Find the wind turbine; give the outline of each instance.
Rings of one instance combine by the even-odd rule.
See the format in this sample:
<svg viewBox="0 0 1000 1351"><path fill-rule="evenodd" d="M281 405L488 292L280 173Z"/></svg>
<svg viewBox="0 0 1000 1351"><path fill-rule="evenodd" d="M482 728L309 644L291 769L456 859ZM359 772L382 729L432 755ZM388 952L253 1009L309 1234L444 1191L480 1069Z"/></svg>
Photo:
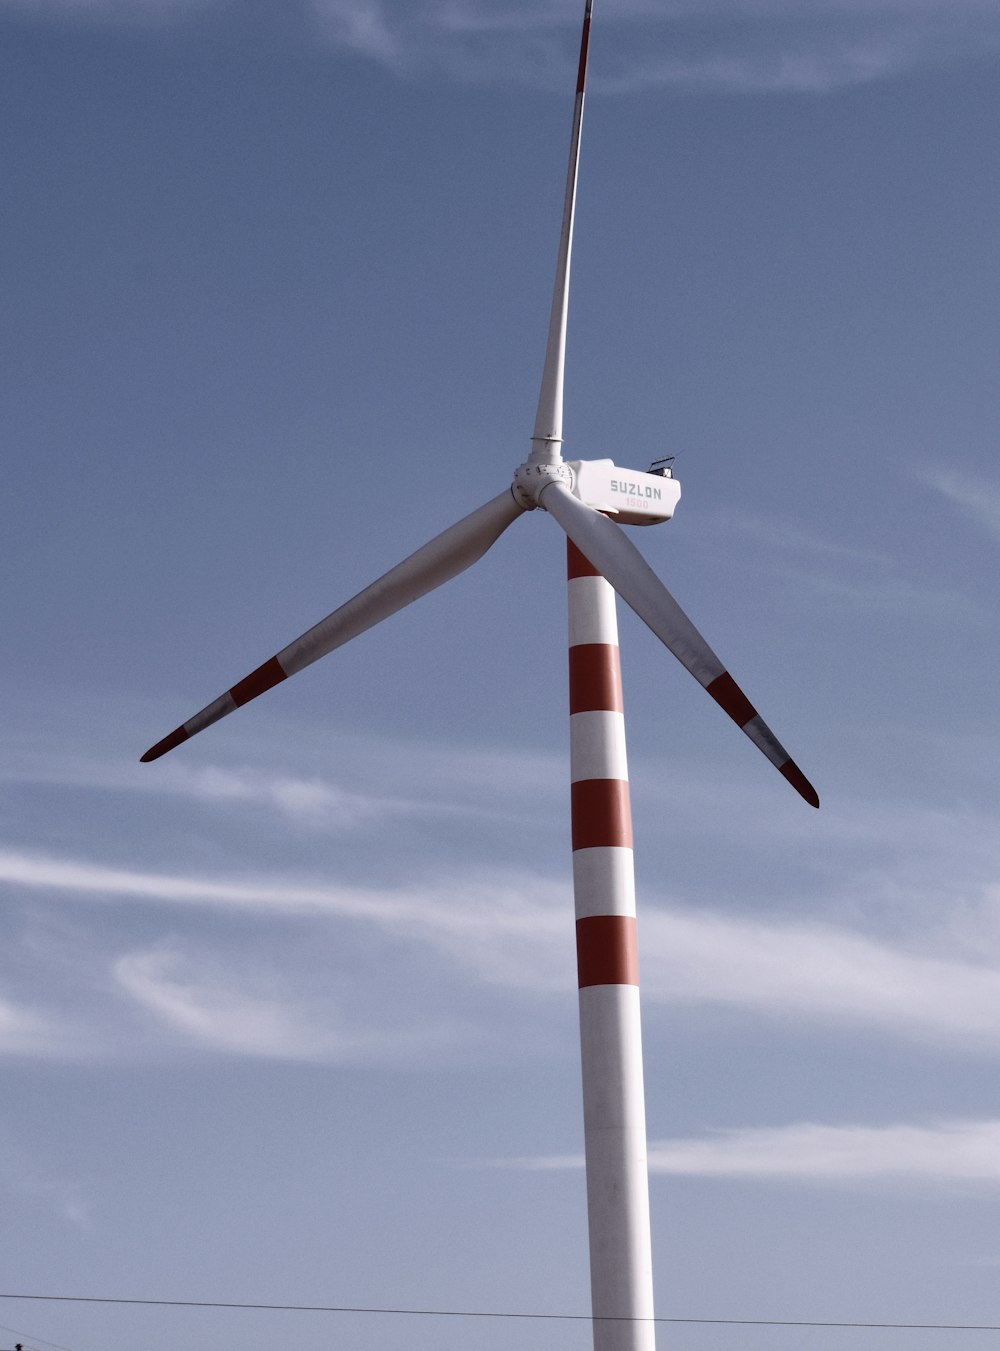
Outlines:
<svg viewBox="0 0 1000 1351"><path fill-rule="evenodd" d="M620 527L669 521L680 498L680 486L666 465L645 472L617 467L610 459L566 462L562 457L564 368L571 252L593 0L585 2L569 162L545 361L530 455L516 470L510 487L441 533L299 637L149 749L140 760L153 761L222 718L472 566L522 514L541 507L564 530L568 551L572 830L594 1351L651 1351L655 1345L631 822L615 600L617 592L808 803L818 808L819 796L699 632Z"/></svg>

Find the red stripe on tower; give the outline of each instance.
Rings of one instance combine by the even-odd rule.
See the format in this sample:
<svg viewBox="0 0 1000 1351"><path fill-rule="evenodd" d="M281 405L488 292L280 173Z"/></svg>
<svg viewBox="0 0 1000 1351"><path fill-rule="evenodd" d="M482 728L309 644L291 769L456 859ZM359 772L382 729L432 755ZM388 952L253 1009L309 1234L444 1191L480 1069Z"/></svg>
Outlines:
<svg viewBox="0 0 1000 1351"><path fill-rule="evenodd" d="M590 779L571 784L572 824L572 845L574 852L581 849L607 847L632 849L633 841L628 781L614 779Z"/></svg>
<svg viewBox="0 0 1000 1351"><path fill-rule="evenodd" d="M639 986L636 923L635 917L615 915L602 915L583 918L577 921L576 930L577 940L578 984L581 989L597 985L622 984Z"/></svg>
<svg viewBox="0 0 1000 1351"><path fill-rule="evenodd" d="M569 648L570 680L570 714L591 711L611 711L619 713L623 712L623 702L619 648L605 643L581 643Z"/></svg>
<svg viewBox="0 0 1000 1351"><path fill-rule="evenodd" d="M568 577L570 581L580 577L597 577L601 576L600 572L596 569L572 541L568 540Z"/></svg>

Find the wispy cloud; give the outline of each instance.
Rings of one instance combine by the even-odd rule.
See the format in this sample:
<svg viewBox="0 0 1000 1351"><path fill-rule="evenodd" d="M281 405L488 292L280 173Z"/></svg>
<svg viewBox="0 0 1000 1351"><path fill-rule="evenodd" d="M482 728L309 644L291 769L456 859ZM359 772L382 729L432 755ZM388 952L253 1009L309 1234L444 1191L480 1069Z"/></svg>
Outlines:
<svg viewBox="0 0 1000 1351"><path fill-rule="evenodd" d="M60 1018L38 1007L36 1003L18 1002L8 997L0 996L0 1055L29 1058L72 1058L82 1051L82 1042L78 1029L65 1025Z"/></svg>
<svg viewBox="0 0 1000 1351"><path fill-rule="evenodd" d="M652 0L620 0L601 15L605 42L595 61L594 88L623 91L654 87L735 92L788 91L816 94L842 86L888 77L923 64L981 55L1000 49L1000 18L994 5L978 0L955 4L940 0L874 0L866 4L828 0L805 6L795 0L762 0L749 6L740 0L719 0L706 4ZM330 36L395 68L435 68L466 79L510 78L553 85L572 67L580 5L567 0L494 6L471 0L413 6L400 0L311 0L314 11L324 19Z"/></svg>
<svg viewBox="0 0 1000 1351"><path fill-rule="evenodd" d="M41 1167L34 1158L18 1147L5 1134L0 1136L0 1193L41 1202L45 1208L60 1216L76 1229L87 1231L91 1228L90 1211L85 1184L77 1180L71 1180Z"/></svg>
<svg viewBox="0 0 1000 1351"><path fill-rule="evenodd" d="M34 890L84 895L98 901L132 899L189 907L216 907L286 917L320 917L372 924L398 940L406 939L428 945L501 984L545 988L563 985L567 972L564 950L568 888L526 876L484 879L470 878L398 889L369 889L339 885L311 886L279 878L269 881L219 880L139 871L0 851L0 882Z"/></svg>
<svg viewBox="0 0 1000 1351"><path fill-rule="evenodd" d="M140 776L141 791L186 797L219 806L251 806L266 809L295 824L349 832L373 823L385 823L400 817L425 817L429 815L475 815L474 806L424 794L422 798L380 793L367 793L345 788L324 775L304 777L244 767L237 768L208 766L192 769L174 765L165 774ZM108 787L136 786L137 780L126 772L116 784L111 776Z"/></svg>
<svg viewBox="0 0 1000 1351"><path fill-rule="evenodd" d="M913 935L897 945L830 924L755 922L696 913L655 912L645 915L642 926L644 993L663 1002L708 1003L777 1016L805 1016L838 1024L864 1026L919 1039L974 1041L979 1050L1000 1048L1000 951L982 952L982 963L941 951L938 935Z"/></svg>
<svg viewBox="0 0 1000 1351"><path fill-rule="evenodd" d="M114 973L122 988L160 1020L202 1042L221 1049L264 1056L307 1059L322 1058L341 1049L329 1018L320 1022L311 1020L288 1001L229 987L220 981L218 972L195 973L173 946L126 955L115 962Z"/></svg>
<svg viewBox="0 0 1000 1351"><path fill-rule="evenodd" d="M662 87L730 92L790 91L815 95L845 85L886 78L921 65L981 57L1000 51L1000 15L992 0L818 0L806 6L799 0L705 0L617 0L601 13L603 40L595 61L593 87L607 91ZM305 22L332 49L375 62L401 75L442 75L468 81L508 80L562 89L573 72L580 0L513 0L490 5L481 0L299 0L271 7L285 22L300 28ZM221 0L0 0L0 10L128 23L187 19L203 10L223 8ZM224 6L237 20L253 12L248 0Z"/></svg>
<svg viewBox="0 0 1000 1351"><path fill-rule="evenodd" d="M897 1182L906 1184L1000 1186L1000 1119L946 1120L926 1124L838 1125L804 1122L774 1127L725 1129L699 1137L662 1140L650 1144L648 1156L650 1173L696 1177L853 1184ZM582 1155L555 1155L511 1161L507 1166L541 1169L582 1168Z"/></svg>
<svg viewBox="0 0 1000 1351"><path fill-rule="evenodd" d="M768 555L778 556L789 553L819 561L886 567L892 562L889 554L851 544L799 527L785 519L755 515L748 512L723 509L710 509L702 513L701 522L703 528L730 541L734 536L764 547Z"/></svg>
<svg viewBox="0 0 1000 1351"><path fill-rule="evenodd" d="M981 528L1000 540L1000 480L947 466L920 471L918 476L924 484L937 492Z"/></svg>
<svg viewBox="0 0 1000 1351"><path fill-rule="evenodd" d="M188 17L201 11L222 9L227 0L0 0L0 14L5 10L28 15L34 18L41 16L64 16L79 20L125 23L132 25L168 22Z"/></svg>
<svg viewBox="0 0 1000 1351"><path fill-rule="evenodd" d="M407 32L409 25L397 16L390 18L381 0L317 0L313 0L313 9L325 38L334 46L373 60L398 72L413 66L417 48Z"/></svg>
<svg viewBox="0 0 1000 1351"><path fill-rule="evenodd" d="M1000 889L994 888L932 928L911 927L893 939L875 937L843 924L796 922L646 906L640 923L644 998L663 1005L713 1005L771 1018L805 1018L846 1030L865 1029L925 1043L947 1044L968 1053L995 1053L1000 1046ZM451 975L500 988L553 992L572 987L570 888L531 876L485 877L390 889L308 885L279 878L268 881L223 880L137 871L7 852L0 855L0 879L18 888L84 896L102 903L127 899L191 908L217 907L277 917L317 919L377 930L390 945L397 962L408 947L445 961ZM267 1055L292 1042L312 1054L303 1012L237 982L216 1004L208 992L220 982L180 968L176 954L166 949L127 959L115 969L119 984L165 1020L238 1050L239 1026L254 1028L250 1041Z"/></svg>
<svg viewBox="0 0 1000 1351"><path fill-rule="evenodd" d="M963 591L914 579L905 573L901 559L879 550L840 541L782 520L712 509L701 514L700 523L710 536L725 542L728 554L740 546L753 555L754 566L781 578L786 589L808 597L810 602L844 614L887 615L918 619L923 626L931 617L950 623L992 621L995 615ZM994 513L996 531L1000 535L1000 486L990 492L986 484L944 477L940 482L937 476L919 476L965 509L978 512L981 525Z"/></svg>
<svg viewBox="0 0 1000 1351"><path fill-rule="evenodd" d="M798 577L799 585L827 604L846 612L904 616L918 619L925 623L930 619L951 622L972 622L993 621L994 614L967 595L949 588L916 583L902 577L891 576L851 578L832 574L800 573Z"/></svg>
<svg viewBox="0 0 1000 1351"><path fill-rule="evenodd" d="M185 951L176 941L121 956L112 967L118 985L164 1028L206 1049L276 1059L343 1063L400 1060L454 1039L454 1029L448 1026L418 1026L402 1022L390 1027L352 1024L332 1000L294 993L266 969L247 970L245 963L237 975L228 965Z"/></svg>
<svg viewBox="0 0 1000 1351"><path fill-rule="evenodd" d="M185 799L223 810L253 808L299 826L346 833L403 819L462 818L526 819L531 810L524 804L523 783L528 776L538 792L564 790L564 764L559 758L538 753L443 748L439 745L394 743L342 733L338 741L339 779L327 772L290 771L250 764L189 766L180 760L168 761L151 774L140 764L70 755L47 744L44 733L21 742L12 734L0 773L0 783L46 785L65 789ZM311 733L298 729L295 737L304 741ZM386 782L394 784L395 792L384 791ZM370 787L357 786L367 779Z"/></svg>

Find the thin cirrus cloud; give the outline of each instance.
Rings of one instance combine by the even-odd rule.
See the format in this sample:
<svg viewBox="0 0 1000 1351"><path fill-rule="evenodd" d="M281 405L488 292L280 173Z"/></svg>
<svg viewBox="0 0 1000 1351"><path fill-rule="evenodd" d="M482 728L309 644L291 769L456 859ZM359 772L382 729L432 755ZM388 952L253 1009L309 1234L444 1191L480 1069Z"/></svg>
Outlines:
<svg viewBox="0 0 1000 1351"><path fill-rule="evenodd" d="M876 566L883 569L892 564L891 556L886 552L844 543L841 539L826 536L814 531L805 530L786 520L723 508L709 508L701 513L702 529L727 542L730 547L734 536L742 537L754 547L756 560L760 560L762 548L775 558L790 554L837 564L855 564L869 568Z"/></svg>
<svg viewBox="0 0 1000 1351"><path fill-rule="evenodd" d="M378 1026L350 1024L330 998L310 998L288 992L273 976L257 970L249 979L244 969L238 982L225 965L187 954L175 941L121 956L112 967L118 987L161 1027L206 1050L272 1059L334 1063L350 1063L408 1059L417 1054L426 1054L454 1041L455 1028L443 1024Z"/></svg>
<svg viewBox="0 0 1000 1351"><path fill-rule="evenodd" d="M35 1010L18 1005L5 998L0 998L0 1055L6 1055L33 1058L49 1056L55 1054L66 1054L68 1043L63 1036L63 1030L57 1021Z"/></svg>
<svg viewBox="0 0 1000 1351"><path fill-rule="evenodd" d="M42 17L64 17L72 20L135 25L171 22L207 11L224 9L225 0L0 0L0 15L5 11L35 19Z"/></svg>
<svg viewBox="0 0 1000 1351"><path fill-rule="evenodd" d="M834 0L804 6L791 0L762 0L750 7L738 0L699 4L660 0L616 0L600 17L606 34L604 55L596 59L593 82L597 89L624 91L661 86L692 90L825 92L838 87L889 77L921 65L978 57L1000 48L1000 16L993 5L977 0L957 4L939 0L873 0L869 3ZM401 0L311 0L311 9L328 41L402 72L433 68L466 80L514 79L551 86L572 66L580 6L575 0L487 5L481 0L460 0L416 7Z"/></svg>
<svg viewBox="0 0 1000 1351"><path fill-rule="evenodd" d="M946 1041L993 1053L1000 1045L1000 952L980 950L980 962L958 955L960 939L951 954L940 951L940 936L924 935L921 941L895 945L834 924L757 922L702 913L653 911L643 918L644 994L658 1001L711 1004L772 1016L803 1015L834 1024L875 1029L921 1041ZM988 931L980 917L968 916L970 933Z"/></svg>
<svg viewBox="0 0 1000 1351"><path fill-rule="evenodd" d="M401 790L390 793L345 788L326 774L282 774L260 768L208 766L192 769L180 765L154 777L139 770L139 782L145 791L172 794L222 805L254 805L269 809L292 821L348 830L401 818L523 818L526 814L521 790L526 776L542 791L562 790L559 761L538 753L528 757L505 752L481 752L474 756L427 746L405 748L397 745L390 750L391 770L382 780L393 782ZM364 752L371 751L366 768L385 760L385 747L365 743ZM352 756L359 756L356 737L350 740ZM355 764L343 777L357 779ZM131 775L129 788L138 781Z"/></svg>
<svg viewBox="0 0 1000 1351"><path fill-rule="evenodd" d="M974 1054L994 1055L1000 1047L1000 891L996 887L953 913L949 925L911 932L890 941L841 924L746 918L697 910L645 908L642 920L643 990L650 1005L711 1005L765 1018L806 1018L847 1033L863 1030ZM193 911L220 907L262 916L346 924L381 933L385 946L369 953L379 981L391 980L395 962L409 967L408 951L418 951L444 965L453 979L543 995L572 988L569 887L527 875L375 890L353 887L181 877L5 852L0 855L0 879L17 889L45 892L50 902L75 897L103 903L139 900ZM225 1042L226 1010L206 1003L168 957L147 957L117 969L122 988L164 1018L197 1033L199 1017L211 1018L216 1042ZM257 1034L236 1050L281 1054L282 1038L311 1054L308 1040L277 1006L246 1010ZM231 982L231 1000L252 996L237 982Z"/></svg>
<svg viewBox="0 0 1000 1351"><path fill-rule="evenodd" d="M790 91L815 95L846 85L890 77L923 65L982 57L1000 50L1000 16L991 0L819 0L806 6L799 0L760 0L749 6L742 0L607 0L600 15L605 47L595 63L594 87L607 91L662 87L733 92ZM500 5L473 0L309 0L280 4L275 0L270 11L293 29L305 26L332 49L372 61L402 76L441 74L465 81L507 80L560 89L573 66L581 6L578 0L512 0ZM260 6L216 0L0 0L0 11L134 25L188 20L205 13L251 18Z"/></svg>
<svg viewBox="0 0 1000 1351"><path fill-rule="evenodd" d="M364 925L381 931L395 943L407 942L431 949L460 970L474 970L478 977L504 986L541 989L562 988L571 974L564 955L569 887L529 877L454 880L404 888L368 889L341 885L311 886L278 878L269 881L221 880L140 871L6 851L0 853L0 881L31 892L46 891L50 900L71 894L104 903L137 900L195 910L222 909L289 919L320 919Z"/></svg>
<svg viewBox="0 0 1000 1351"><path fill-rule="evenodd" d="M800 588L816 597L825 605L846 613L889 614L913 618L925 624L929 618L958 623L979 623L993 620L993 612L969 596L950 588L917 584L904 577L847 578L828 574L799 574Z"/></svg>
<svg viewBox="0 0 1000 1351"><path fill-rule="evenodd" d="M650 1173L662 1175L863 1186L889 1183L957 1186L1000 1187L1000 1119L951 1119L919 1124L897 1123L880 1126L802 1122L779 1126L719 1130L703 1136L651 1142L648 1155ZM582 1168L582 1155L556 1155L497 1162L504 1166L537 1170Z"/></svg>
<svg viewBox="0 0 1000 1351"><path fill-rule="evenodd" d="M195 973L174 948L164 948L125 955L114 964L114 974L122 990L149 1011L156 1019L201 1042L236 1053L288 1059L316 1059L337 1058L346 1047L338 1036L332 1018L312 1018L287 1000L233 988L220 981L217 973Z"/></svg>
<svg viewBox="0 0 1000 1351"><path fill-rule="evenodd" d="M726 539L730 552L735 535L755 548L754 561L758 567L763 560L790 587L833 612L907 615L925 624L929 615L950 622L976 622L993 619L992 613L967 594L941 586L919 585L901 574L899 561L875 550L853 547L785 523L723 511L706 512L703 520L709 531ZM959 507L973 515L979 523L1000 535L1000 490L971 478L937 472L921 477Z"/></svg>
<svg viewBox="0 0 1000 1351"><path fill-rule="evenodd" d="M927 486L943 496L952 507L956 508L979 527L1000 540L1000 481L960 469L944 466L919 472L918 477Z"/></svg>
<svg viewBox="0 0 1000 1351"><path fill-rule="evenodd" d="M286 822L344 833L392 820L440 818L446 820L483 817L523 822L534 810L524 804L523 783L529 777L539 793L564 792L563 759L552 755L478 748L475 754L437 744L396 742L344 732L337 733L338 777L332 778L325 761L321 770L304 765L286 772L257 764L190 766L181 757L156 766L153 773L136 762L68 754L44 733L9 740L0 783L167 797L225 809L269 811ZM275 738L283 750L292 736L306 744L312 730L299 728ZM276 755L274 745L262 751L258 745L258 759ZM384 783L391 782L395 791L384 792Z"/></svg>
<svg viewBox="0 0 1000 1351"><path fill-rule="evenodd" d="M86 1189L82 1183L57 1174L41 1166L4 1134L0 1134L0 1194L40 1201L45 1208L58 1215L76 1229L88 1231L92 1228Z"/></svg>
<svg viewBox="0 0 1000 1351"><path fill-rule="evenodd" d="M345 833L404 817L477 815L473 804L414 795L407 797L397 794L366 793L343 787L326 776L314 775L306 776L266 772L257 769L208 766L192 769L174 766L170 771L152 776L139 772L139 778L125 770L115 783L113 771L107 782L108 788L138 787L141 791L191 799L221 807L254 807L269 811L289 822Z"/></svg>

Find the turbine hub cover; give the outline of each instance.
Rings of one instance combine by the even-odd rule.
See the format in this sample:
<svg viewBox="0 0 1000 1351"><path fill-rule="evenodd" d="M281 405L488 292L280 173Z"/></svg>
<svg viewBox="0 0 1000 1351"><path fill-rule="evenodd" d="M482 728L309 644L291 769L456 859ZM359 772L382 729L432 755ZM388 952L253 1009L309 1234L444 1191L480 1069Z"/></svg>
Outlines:
<svg viewBox="0 0 1000 1351"><path fill-rule="evenodd" d="M551 463L528 461L520 466L515 473L512 485L512 492L516 501L528 510L534 510L538 505L538 499L542 490L554 481L563 482L571 491L575 491L573 470L565 462Z"/></svg>

